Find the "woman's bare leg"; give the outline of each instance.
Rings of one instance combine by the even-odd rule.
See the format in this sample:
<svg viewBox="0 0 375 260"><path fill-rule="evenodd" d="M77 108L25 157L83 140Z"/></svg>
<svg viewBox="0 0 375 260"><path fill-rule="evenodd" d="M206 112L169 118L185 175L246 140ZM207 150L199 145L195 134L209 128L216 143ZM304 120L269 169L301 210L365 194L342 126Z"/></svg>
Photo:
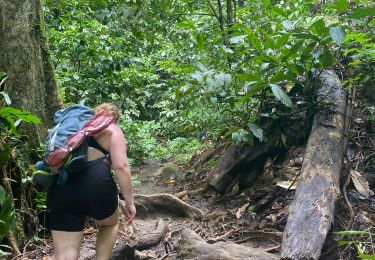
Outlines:
<svg viewBox="0 0 375 260"><path fill-rule="evenodd" d="M115 212L110 216L102 220L95 220L99 228L96 241L96 260L106 260L110 259L114 245L116 241L119 228L119 218L118 207Z"/></svg>
<svg viewBox="0 0 375 260"><path fill-rule="evenodd" d="M79 259L80 252L80 248L83 236L83 232L74 232L60 231L56 231L52 230L52 234L54 246L54 259L59 260L75 260Z"/></svg>

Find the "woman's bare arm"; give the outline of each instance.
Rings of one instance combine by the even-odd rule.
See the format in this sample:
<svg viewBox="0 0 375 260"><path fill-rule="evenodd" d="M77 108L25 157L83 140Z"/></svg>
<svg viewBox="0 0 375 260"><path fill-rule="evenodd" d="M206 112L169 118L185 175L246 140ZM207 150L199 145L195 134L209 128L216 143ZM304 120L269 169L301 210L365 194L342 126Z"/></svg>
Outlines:
<svg viewBox="0 0 375 260"><path fill-rule="evenodd" d="M112 167L115 172L116 178L122 192L124 198L126 202L126 208L127 216L131 221L135 216L136 212L135 211L133 195L133 188L131 180L131 173L128 161L126 150L126 144L124 135L121 129L116 125L110 125L108 129L111 133L110 138L110 147L109 147L111 159L111 163Z"/></svg>

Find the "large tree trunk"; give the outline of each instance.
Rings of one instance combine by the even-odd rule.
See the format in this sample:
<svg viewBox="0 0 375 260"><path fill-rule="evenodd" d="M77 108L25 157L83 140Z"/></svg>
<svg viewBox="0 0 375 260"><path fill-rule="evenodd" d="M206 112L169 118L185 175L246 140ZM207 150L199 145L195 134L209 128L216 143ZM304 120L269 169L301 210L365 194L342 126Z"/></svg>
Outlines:
<svg viewBox="0 0 375 260"><path fill-rule="evenodd" d="M290 207L288 221L283 234L282 253L282 259L318 259L321 253L322 248L334 217L335 202L340 193L339 180L342 164L342 159L344 147L345 112L346 104L345 92L342 88L342 84L335 73L331 71L324 71L320 77L321 83L318 90L318 100L322 105L320 110L316 112L310 136L307 144L300 180L296 191L294 200Z"/></svg>
<svg viewBox="0 0 375 260"><path fill-rule="evenodd" d="M40 0L0 0L0 71L6 72L8 78L5 85L4 91L10 96L13 107L31 112L41 118L44 124L36 128L26 128L20 129L28 136L32 136L31 141L35 144L44 139L46 130L52 123L52 117L54 112L61 107L61 101L59 97L48 47L44 31L44 26L41 2Z"/></svg>
<svg viewBox="0 0 375 260"><path fill-rule="evenodd" d="M13 250L17 253L16 244L24 241L23 232L35 232L35 221L36 217L30 208L33 200L35 189L30 187L30 183L22 183L22 177L29 173L31 164L35 163L37 157L36 153L40 142L44 139L47 128L51 126L54 112L61 107L62 103L58 93L46 38L44 32L44 27L41 0L0 0L0 71L7 73L7 79L0 89L9 95L12 107L31 112L42 120L43 124L39 126L21 125L18 131L23 137L13 154L13 160L1 173L1 178L8 176L8 179L4 178L4 182L9 182L11 196L15 199L15 207L23 210L17 211L17 220L15 236L16 243L12 243ZM5 104L0 99L0 107Z"/></svg>

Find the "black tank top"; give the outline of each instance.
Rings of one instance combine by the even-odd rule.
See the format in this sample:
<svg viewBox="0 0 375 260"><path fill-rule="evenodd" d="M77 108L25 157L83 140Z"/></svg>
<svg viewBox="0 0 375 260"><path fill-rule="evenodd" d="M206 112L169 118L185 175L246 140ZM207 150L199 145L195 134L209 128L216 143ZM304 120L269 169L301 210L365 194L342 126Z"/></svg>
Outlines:
<svg viewBox="0 0 375 260"><path fill-rule="evenodd" d="M107 155L110 153L102 147L95 139L95 138L91 136L90 135L89 140L88 146L99 150L105 155Z"/></svg>

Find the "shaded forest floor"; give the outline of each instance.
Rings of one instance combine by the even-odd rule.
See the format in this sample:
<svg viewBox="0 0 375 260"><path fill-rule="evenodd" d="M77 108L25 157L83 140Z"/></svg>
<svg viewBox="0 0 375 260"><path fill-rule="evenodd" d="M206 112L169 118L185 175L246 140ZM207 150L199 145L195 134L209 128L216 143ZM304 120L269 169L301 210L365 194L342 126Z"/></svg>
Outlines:
<svg viewBox="0 0 375 260"><path fill-rule="evenodd" d="M293 201L295 187L299 177L304 155L304 146L292 147L283 158L274 158L267 161L264 173L253 186L242 191L235 185L224 195L219 195L207 187L208 177L225 149L225 145L207 150L197 152L187 164L183 165L173 161L167 162L147 160L139 167L132 170L141 184L135 187L135 193L144 195L165 194L173 194L196 209L200 210L203 214L199 219L180 214L172 201L165 200L155 213L137 207L139 215L132 225L127 225L123 219L117 243L117 248L130 247L139 241L139 237L153 234L157 231L161 234L160 239L152 245L130 252L137 259L184 259L190 252L181 252L181 229L184 227L194 232L209 246L222 242L231 242L251 248L265 254L269 253L278 258L280 254L282 235L287 220L289 204ZM362 101L355 106L341 181L342 194L338 202L334 224L323 249L321 259L356 259L359 249L363 249L364 253L375 254L373 238L368 234L347 236L334 233L343 230L369 231L374 235L375 207L375 199L373 192L375 185L375 130L374 111L364 109L372 106ZM12 259L52 259L53 252L52 241L48 236L25 246L22 256ZM95 254L95 226L92 221L87 221L80 259L93 259ZM245 259L240 256L232 257L215 257L213 251L211 256L203 259ZM357 241L357 243L344 243L338 247L338 241ZM113 259L126 259L119 256ZM255 257L252 259L264 259Z"/></svg>

